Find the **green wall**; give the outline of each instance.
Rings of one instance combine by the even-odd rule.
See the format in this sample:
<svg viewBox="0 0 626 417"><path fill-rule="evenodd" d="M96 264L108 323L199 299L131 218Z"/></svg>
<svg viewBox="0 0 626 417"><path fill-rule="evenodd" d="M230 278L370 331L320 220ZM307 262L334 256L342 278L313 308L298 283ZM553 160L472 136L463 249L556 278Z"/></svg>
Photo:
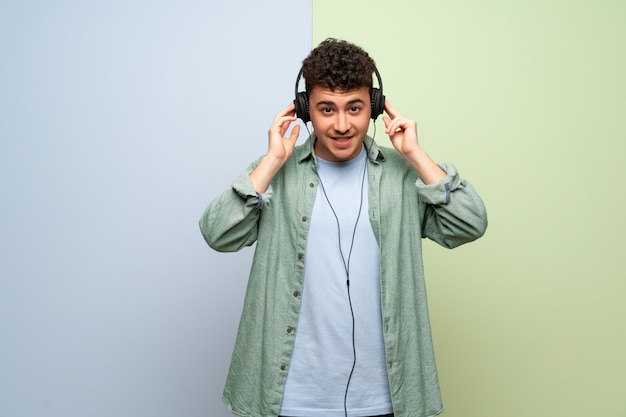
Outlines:
<svg viewBox="0 0 626 417"><path fill-rule="evenodd" d="M626 416L626 284L624 239L626 235L624 173L626 105L626 1L547 1L503 2L483 0L472 1L348 1L313 0L313 44L330 36L350 40L364 47L375 58L383 78L385 94L398 111L418 121L421 143L437 161L451 160L480 192L489 210L490 226L484 239L451 251L426 243L425 253L429 296L446 417ZM380 121L376 140L389 145Z"/></svg>

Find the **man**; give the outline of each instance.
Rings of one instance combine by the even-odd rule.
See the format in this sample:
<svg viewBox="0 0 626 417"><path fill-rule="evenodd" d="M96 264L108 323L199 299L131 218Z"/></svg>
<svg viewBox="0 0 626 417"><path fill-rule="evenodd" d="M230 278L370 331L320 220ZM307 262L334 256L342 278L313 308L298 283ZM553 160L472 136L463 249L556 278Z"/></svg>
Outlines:
<svg viewBox="0 0 626 417"><path fill-rule="evenodd" d="M365 416L426 417L441 413L442 407L432 345L422 261L421 240L425 236L450 249L483 236L487 224L485 208L478 195L451 164L437 165L419 145L416 122L399 114L373 85L373 74L378 75L374 62L363 49L344 41L326 39L303 62L301 73L306 83L306 93L296 93L296 100L277 114L269 130L268 152L236 179L230 188L209 205L199 223L207 243L218 251L234 251L256 243L241 320L223 399L234 414L258 417L281 416L298 417ZM380 148L367 134L370 121L384 108L383 120L393 148ZM296 125L287 133L297 117L312 121L313 132L304 144L295 146L301 129Z"/></svg>

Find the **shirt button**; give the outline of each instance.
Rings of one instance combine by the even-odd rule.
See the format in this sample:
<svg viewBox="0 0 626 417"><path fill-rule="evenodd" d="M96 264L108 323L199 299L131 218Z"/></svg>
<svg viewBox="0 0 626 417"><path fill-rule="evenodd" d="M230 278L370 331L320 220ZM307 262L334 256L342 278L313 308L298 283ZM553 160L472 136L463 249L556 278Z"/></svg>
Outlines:
<svg viewBox="0 0 626 417"><path fill-rule="evenodd" d="M292 328L290 327L287 328L287 332L288 334L292 333Z"/></svg>
<svg viewBox="0 0 626 417"><path fill-rule="evenodd" d="M280 368L283 372L286 368L286 366L285 365L281 365Z"/></svg>
<svg viewBox="0 0 626 417"><path fill-rule="evenodd" d="M294 297L298 297L299 296L299 292L298 291L294 291L293 295Z"/></svg>
<svg viewBox="0 0 626 417"><path fill-rule="evenodd" d="M307 217L303 216L302 218L302 222L306 222L307 221Z"/></svg>
<svg viewBox="0 0 626 417"><path fill-rule="evenodd" d="M298 254L297 257L298 260L302 260L303 256L302 254Z"/></svg>
<svg viewBox="0 0 626 417"><path fill-rule="evenodd" d="M309 184L309 187L313 188L315 184L312 182Z"/></svg>

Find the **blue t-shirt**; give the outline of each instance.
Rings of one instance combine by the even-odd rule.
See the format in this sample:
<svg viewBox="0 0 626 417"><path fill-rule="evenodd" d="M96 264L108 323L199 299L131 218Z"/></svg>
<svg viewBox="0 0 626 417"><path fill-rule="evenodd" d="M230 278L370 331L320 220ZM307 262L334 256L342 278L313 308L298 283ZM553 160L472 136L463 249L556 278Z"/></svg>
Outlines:
<svg viewBox="0 0 626 417"><path fill-rule="evenodd" d="M356 365L350 381L347 397L348 416L369 416L391 413L392 409L387 376L381 316L379 249L368 215L368 187L366 153L364 149L358 157L346 162L334 163L317 158L317 169L320 181L311 218L307 242L304 282L299 320L296 330L295 344L280 411L280 416L333 417L344 416L344 398L356 351ZM350 280L349 290L354 316L355 341L352 340L353 328L347 282L348 272Z"/></svg>

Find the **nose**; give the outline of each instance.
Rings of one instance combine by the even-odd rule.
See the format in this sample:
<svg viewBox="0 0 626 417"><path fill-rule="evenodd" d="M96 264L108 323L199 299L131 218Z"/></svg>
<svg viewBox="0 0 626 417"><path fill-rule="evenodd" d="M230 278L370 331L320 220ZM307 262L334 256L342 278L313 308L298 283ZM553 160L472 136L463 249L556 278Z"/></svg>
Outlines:
<svg viewBox="0 0 626 417"><path fill-rule="evenodd" d="M350 124L348 115L344 112L338 112L336 115L333 128L334 128L336 132L341 133L346 133L350 128Z"/></svg>

